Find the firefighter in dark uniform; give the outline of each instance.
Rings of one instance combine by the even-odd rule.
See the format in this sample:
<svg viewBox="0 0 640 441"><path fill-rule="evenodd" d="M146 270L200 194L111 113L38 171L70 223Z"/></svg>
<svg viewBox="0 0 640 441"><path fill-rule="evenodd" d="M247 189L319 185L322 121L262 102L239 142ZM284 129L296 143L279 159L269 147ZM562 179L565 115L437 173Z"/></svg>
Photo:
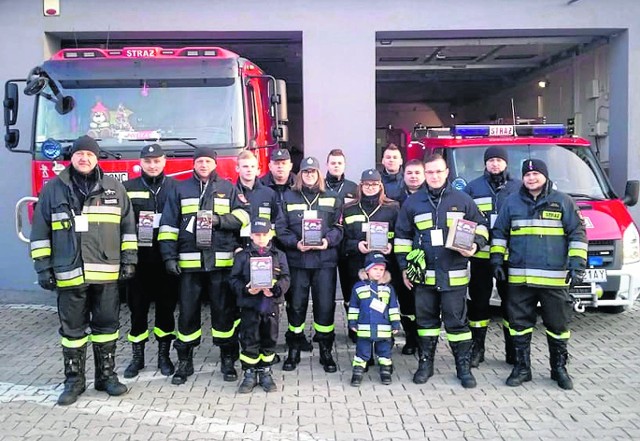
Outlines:
<svg viewBox="0 0 640 441"><path fill-rule="evenodd" d="M291 157L289 151L285 149L276 149L271 152L269 166L269 172L261 179L262 183L271 188L276 192L280 204L282 203L282 199L285 192L288 189L293 185L296 175L292 171L292 166Z"/></svg>
<svg viewBox="0 0 640 441"><path fill-rule="evenodd" d="M236 254L230 278L231 287L238 299L238 305L241 309L240 334L241 351L240 359L245 376L239 388L239 393L249 393L258 383L267 392L275 391L276 387L271 374L271 367L275 362L275 350L278 334L280 304L284 301L284 294L288 291L290 282L289 270L285 254L272 245L271 240L273 230L269 220L257 218L251 222L251 244ZM259 266L262 262L256 259L252 263L252 258L269 259L270 263L268 278L269 287L252 287L252 281L260 278L260 274L252 274L252 265Z"/></svg>
<svg viewBox="0 0 640 441"><path fill-rule="evenodd" d="M116 397L126 393L127 387L119 382L115 369L116 342L118 338L120 301L117 281L133 278L137 261L137 242L133 211L123 185L104 174L98 165L99 145L93 138L84 135L75 141L71 149L71 165L44 186L35 209L31 237L31 252L40 287L57 292L57 300L65 378L64 390L58 399L59 405L70 405L86 390L85 366L87 345L90 340L93 345L95 368L95 389Z"/></svg>
<svg viewBox="0 0 640 441"><path fill-rule="evenodd" d="M315 332L314 341L318 341L320 348L320 361L326 372L337 372L337 367L331 353L335 337L335 326L334 321L336 286L336 269L338 261L338 252L343 235L342 226L340 222L342 210L341 200L335 192L326 189L317 158L309 157L302 160L300 172L293 187L284 194L282 212L276 222L276 232L278 240L284 247L291 273L291 288L286 297L286 308L289 324L286 339L288 347L288 355L283 364L283 369L289 371L294 370L299 362L301 345L304 340L304 332L310 289L313 301L314 328ZM311 245L303 243L303 225L313 226L313 219L321 219L321 245Z"/></svg>
<svg viewBox="0 0 640 441"><path fill-rule="evenodd" d="M401 208L396 225L394 246L407 288L414 289L419 348L419 366L413 378L415 384L425 383L433 374L433 362L440 331L442 317L450 346L455 358L457 376L465 388L476 387L476 381L470 370L472 340L467 320L466 295L468 281L468 258L488 243L488 232L484 218L471 198L466 194L447 185L448 169L442 156L435 154L425 160L425 171L428 189L409 196ZM454 219L466 219L477 223L471 251L456 251L445 247L445 239Z"/></svg>
<svg viewBox="0 0 640 441"><path fill-rule="evenodd" d="M201 341L201 298L203 294L208 295L211 311L213 343L220 347L221 369L224 381L236 381L238 376L233 363L238 359L239 351L236 328L239 320L235 298L229 287L228 279L233 262L233 253L238 245L237 235L241 228L249 223L249 216L237 203L237 195L233 185L216 174L216 152L213 148L199 147L194 151L194 173L191 178L177 183L175 191L168 198L163 211L159 235L160 250L168 273L180 276L179 312L177 336L174 346L178 354L178 367L172 379L172 384L183 384L193 372L193 350Z"/></svg>
<svg viewBox="0 0 640 441"><path fill-rule="evenodd" d="M394 229L399 207L398 203L386 197L379 172L374 169L364 170L361 176L360 187L355 200L345 205L343 211L343 220L344 234L341 253L346 263L344 274L345 281L341 283L343 288L345 310L348 312L351 292L347 287L352 287L361 280L358 275L360 269L364 268L365 257L372 251L368 248L366 231L362 228L372 221L388 223L388 234L389 242L387 248L379 251L385 255L390 255L392 251ZM352 341L356 342L356 334L349 329L349 335ZM396 276L400 277L399 271Z"/></svg>
<svg viewBox="0 0 640 441"><path fill-rule="evenodd" d="M140 155L141 177L123 182L133 206L138 233L138 262L136 274L127 284L127 301L131 315L131 329L127 337L132 345L132 360L124 373L125 378L134 378L145 365L144 351L145 343L149 340L148 315L151 302L155 302L155 320L153 332L158 343L158 356L157 365L163 375L168 376L174 374L174 366L169 356L171 342L175 337L175 325L174 314L178 296L178 278L167 273L161 256L157 239L160 220L167 195L173 193L176 183L174 179L165 175L166 157L160 145L152 144L143 148Z"/></svg>
<svg viewBox="0 0 640 441"><path fill-rule="evenodd" d="M545 326L550 355L551 378L563 389L573 389L573 382L566 369L568 355L567 344L571 334L568 327L570 309L569 286L579 285L584 279L588 245L584 223L578 207L570 196L553 189L546 164L537 158L524 161L522 168L523 184L519 191L508 198L501 209L492 231L491 260L496 280L508 280L507 312L515 354L515 365L506 383L510 386L517 386L532 379L530 356L531 337L536 323L536 307L540 302L542 319ZM508 252L507 273L503 269L504 254Z"/></svg>
<svg viewBox="0 0 640 441"><path fill-rule="evenodd" d="M491 227L495 220L500 209L509 195L518 191L521 185L521 181L512 177L507 171L508 155L506 150L498 145L487 148L484 154L485 170L483 175L473 180L464 188L465 192L471 196ZM473 348L471 362L471 366L475 368L484 360L486 334L491 317L490 300L493 289L493 274L489 259L490 248L488 244L471 258L468 308L469 322L473 338ZM506 313L506 304L507 286L506 281L496 282L496 287L501 300L501 305L503 320L502 326L505 343L506 363L514 364L514 355L509 332L509 326Z"/></svg>
<svg viewBox="0 0 640 441"><path fill-rule="evenodd" d="M401 153L398 147L395 144L391 143L385 147L381 161L383 168L381 175L386 195L392 195L397 194L402 186L404 175L402 167L403 161Z"/></svg>

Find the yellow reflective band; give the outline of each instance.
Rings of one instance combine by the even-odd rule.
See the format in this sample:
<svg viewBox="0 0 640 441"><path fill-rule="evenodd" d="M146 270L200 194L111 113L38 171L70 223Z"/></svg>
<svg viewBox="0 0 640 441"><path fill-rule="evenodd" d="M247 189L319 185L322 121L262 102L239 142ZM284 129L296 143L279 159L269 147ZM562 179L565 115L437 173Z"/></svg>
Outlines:
<svg viewBox="0 0 640 441"><path fill-rule="evenodd" d="M529 284L542 286L546 286L565 287L569 285L565 282L565 278L556 278L537 276L515 275L508 275L508 283L515 284Z"/></svg>
<svg viewBox="0 0 640 441"><path fill-rule="evenodd" d="M134 343L138 343L144 341L146 341L149 337L150 334L148 329L145 332L137 336L134 336L130 334L128 334L127 339L129 342Z"/></svg>
<svg viewBox="0 0 640 441"><path fill-rule="evenodd" d="M404 253L409 254L412 250L412 245L404 245L400 244L396 241L393 248L395 253Z"/></svg>
<svg viewBox="0 0 640 441"><path fill-rule="evenodd" d="M158 236L158 240L166 240L177 241L178 239L178 233L166 232L160 232Z"/></svg>
<svg viewBox="0 0 640 441"><path fill-rule="evenodd" d="M314 329L318 332L325 333L329 333L333 332L335 328L335 324L327 325L321 325L315 322L313 324Z"/></svg>
<svg viewBox="0 0 640 441"><path fill-rule="evenodd" d="M360 214L358 215L351 215L344 218L344 223L348 225L357 222L366 222L366 218L364 215Z"/></svg>
<svg viewBox="0 0 640 441"><path fill-rule="evenodd" d="M199 207L197 206L199 205L186 205L181 207L181 214L184 215L193 214L197 213Z"/></svg>
<svg viewBox="0 0 640 441"><path fill-rule="evenodd" d="M299 334L303 332L305 327L304 323L298 326L295 326L291 324L288 325L288 330L292 332L292 333Z"/></svg>
<svg viewBox="0 0 640 441"><path fill-rule="evenodd" d="M518 229L511 229L509 233L513 236L535 235L550 236L564 236L565 233L563 227L521 227Z"/></svg>
<svg viewBox="0 0 640 441"><path fill-rule="evenodd" d="M469 324L469 326L472 328L485 328L489 326L490 320L491 319L486 319L488 320L472 321L470 319Z"/></svg>
<svg viewBox="0 0 640 441"><path fill-rule="evenodd" d="M255 365L259 363L260 361L260 357L254 358L248 356L243 353L241 353L239 357L240 361L249 365Z"/></svg>
<svg viewBox="0 0 640 441"><path fill-rule="evenodd" d="M465 285L469 283L469 279L468 276L456 277L449 276L449 282L450 286L461 286Z"/></svg>
<svg viewBox="0 0 640 441"><path fill-rule="evenodd" d="M424 230L429 229L433 227L433 222L431 219L423 221L417 222L416 223L416 227L420 230Z"/></svg>
<svg viewBox="0 0 640 441"><path fill-rule="evenodd" d="M85 271L84 276L87 281L113 281L117 280L119 276L119 272L105 272L89 271Z"/></svg>
<svg viewBox="0 0 640 441"><path fill-rule="evenodd" d="M289 211L305 211L307 208L308 207L304 204L288 204L286 205L286 209L289 213Z"/></svg>
<svg viewBox="0 0 640 441"><path fill-rule="evenodd" d="M497 245L492 245L490 248L490 253L493 254L505 254L506 250L506 247Z"/></svg>
<svg viewBox="0 0 640 441"><path fill-rule="evenodd" d="M63 221L53 221L51 225L53 231L67 229L70 227L70 223L67 219Z"/></svg>
<svg viewBox="0 0 640 441"><path fill-rule="evenodd" d="M71 279L63 280L57 279L56 282L57 287L62 288L75 286L79 286L83 284L84 284L84 277L81 275Z"/></svg>
<svg viewBox="0 0 640 441"><path fill-rule="evenodd" d="M166 332L157 327L154 327L153 330L154 335L157 337L162 338L171 336L175 336L175 331Z"/></svg>
<svg viewBox="0 0 640 441"><path fill-rule="evenodd" d="M354 321L358 319L359 315L359 309L357 312L353 312L352 314L351 310L350 310L347 316L347 319L350 321Z"/></svg>
<svg viewBox="0 0 640 441"><path fill-rule="evenodd" d="M504 327L508 329L510 328L510 324L509 324L508 320L504 319L502 321L503 328Z"/></svg>
<svg viewBox="0 0 640 441"><path fill-rule="evenodd" d="M127 192L128 197L131 199L137 198L138 199L149 199L150 193L146 191L129 191L131 192Z"/></svg>
<svg viewBox="0 0 640 441"><path fill-rule="evenodd" d="M472 339L472 333L470 332L464 332L466 333L454 334L447 333L447 340L450 342L454 342L467 341Z"/></svg>
<svg viewBox="0 0 640 441"><path fill-rule="evenodd" d="M63 347L70 348L80 348L84 346L88 343L89 339L88 335L85 337L80 339L76 339L72 340L64 337L61 340L61 344Z"/></svg>
<svg viewBox="0 0 640 441"><path fill-rule="evenodd" d="M250 218L248 214L245 210L241 209L235 209L230 213L239 220L240 220L243 226L248 226L250 223Z"/></svg>
<svg viewBox="0 0 640 441"><path fill-rule="evenodd" d="M275 353L273 353L269 355L263 354L261 352L260 356L260 360L266 363L272 363L275 358Z"/></svg>
<svg viewBox="0 0 640 441"><path fill-rule="evenodd" d="M516 331L515 329L511 328L509 328L510 335L513 336L521 336L533 333L534 328L527 328L521 331Z"/></svg>
<svg viewBox="0 0 640 441"><path fill-rule="evenodd" d="M399 321L400 319L400 315L399 313L397 314L389 314L389 320L392 321Z"/></svg>
<svg viewBox="0 0 640 441"><path fill-rule="evenodd" d="M352 363L352 366L366 367L366 361L363 360L359 357L355 356Z"/></svg>
<svg viewBox="0 0 640 441"><path fill-rule="evenodd" d="M377 330L377 338L389 338L392 336L392 332L390 331L385 331Z"/></svg>
<svg viewBox="0 0 640 441"><path fill-rule="evenodd" d="M51 248L42 248L31 251L31 255L32 259L35 259L43 257L47 257L51 255Z"/></svg>
<svg viewBox="0 0 640 441"><path fill-rule="evenodd" d="M121 251L132 250L136 250L138 249L137 242L122 242L121 247Z"/></svg>
<svg viewBox="0 0 640 441"><path fill-rule="evenodd" d="M335 203L335 198L331 197L323 197L318 199L318 206L330 207L334 207Z"/></svg>
<svg viewBox="0 0 640 441"><path fill-rule="evenodd" d="M119 224L121 221L121 216L117 214L110 214L102 213L104 214L92 213L88 213L86 214L88 222L93 223L115 223Z"/></svg>
<svg viewBox="0 0 640 441"><path fill-rule="evenodd" d="M569 249L568 254L569 257L577 257L582 258L586 260L587 258L587 251L583 249L575 249L571 248L573 249Z"/></svg>
<svg viewBox="0 0 640 441"><path fill-rule="evenodd" d="M420 329L417 329L417 333L419 337L438 337L440 334L440 328L422 329L418 328Z"/></svg>
<svg viewBox="0 0 640 441"><path fill-rule="evenodd" d="M484 204L484 203L482 204L477 204L478 209L483 212L491 212L493 208L492 203L488 203Z"/></svg>
<svg viewBox="0 0 640 441"><path fill-rule="evenodd" d="M570 337L570 331L566 331L560 334L557 334L553 333L547 329L546 332L548 335L557 340L568 340Z"/></svg>
<svg viewBox="0 0 640 441"><path fill-rule="evenodd" d="M392 364L392 360L388 358L382 357L378 357L378 361L379 365L386 366L391 366Z"/></svg>
<svg viewBox="0 0 640 441"><path fill-rule="evenodd" d="M488 240L489 240L489 233L487 228L483 225L479 225L476 227L475 234L476 234Z"/></svg>
<svg viewBox="0 0 640 441"><path fill-rule="evenodd" d="M371 331L369 330L357 330L356 335L358 336L356 337L366 338L370 338L371 336Z"/></svg>
<svg viewBox="0 0 640 441"><path fill-rule="evenodd" d="M482 250L473 255L474 258L484 259L488 259L490 258L490 254L489 251L486 251Z"/></svg>
<svg viewBox="0 0 640 441"><path fill-rule="evenodd" d="M191 334L187 335L182 334L179 332L177 332L177 336L178 340L179 340L186 343L194 341L200 338L202 334L201 328L195 332Z"/></svg>
<svg viewBox="0 0 640 441"><path fill-rule="evenodd" d="M212 337L217 338L227 339L232 337L234 333L235 329L235 326L231 326L233 327L230 330L226 331L219 331L215 329L212 326L211 331L211 333Z"/></svg>
<svg viewBox="0 0 640 441"><path fill-rule="evenodd" d="M90 340L94 343L105 343L117 340L119 336L119 331L109 334L93 334L89 336Z"/></svg>

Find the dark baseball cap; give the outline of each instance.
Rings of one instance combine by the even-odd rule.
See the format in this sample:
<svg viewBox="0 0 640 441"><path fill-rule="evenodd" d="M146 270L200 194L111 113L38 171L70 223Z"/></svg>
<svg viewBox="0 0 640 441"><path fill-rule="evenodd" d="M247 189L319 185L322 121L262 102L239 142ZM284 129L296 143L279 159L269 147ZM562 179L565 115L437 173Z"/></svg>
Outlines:
<svg viewBox="0 0 640 441"><path fill-rule="evenodd" d="M371 269L374 265L386 265L387 261L385 257L382 253L378 252L371 252L366 255L365 261L365 269L367 270Z"/></svg>
<svg viewBox="0 0 640 441"><path fill-rule="evenodd" d="M300 164L300 171L312 169L319 170L320 170L320 165L318 160L314 157L306 157L308 158L304 158Z"/></svg>
<svg viewBox="0 0 640 441"><path fill-rule="evenodd" d="M256 219L252 221L251 226L251 233L269 233L271 230L271 224L270 222L263 219Z"/></svg>
<svg viewBox="0 0 640 441"><path fill-rule="evenodd" d="M162 148L159 144L152 144L142 148L140 155L140 158L156 158L164 156L165 154Z"/></svg>
<svg viewBox="0 0 640 441"><path fill-rule="evenodd" d="M289 151L285 149L276 149L271 152L270 160L273 161L286 160L290 160L291 158Z"/></svg>
<svg viewBox="0 0 640 441"><path fill-rule="evenodd" d="M363 171L360 180L363 181L380 181L382 180L381 175L379 171L375 169L368 169Z"/></svg>

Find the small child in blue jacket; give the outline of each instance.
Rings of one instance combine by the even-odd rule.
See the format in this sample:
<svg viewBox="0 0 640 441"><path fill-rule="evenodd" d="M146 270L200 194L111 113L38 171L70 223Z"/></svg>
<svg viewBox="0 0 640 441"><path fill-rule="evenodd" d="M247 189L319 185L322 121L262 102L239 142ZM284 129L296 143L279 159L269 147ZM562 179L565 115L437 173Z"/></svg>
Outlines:
<svg viewBox="0 0 640 441"><path fill-rule="evenodd" d="M387 385L392 383L392 362L393 334L397 333L400 328L400 313L396 294L392 286L390 273L386 269L387 260L381 252L370 252L365 259L365 268L359 272L360 280L353 286L348 314L348 327L357 335L356 352L353 362L353 369L351 385L355 387L360 386L367 363L372 356L373 346L379 362L381 383Z"/></svg>

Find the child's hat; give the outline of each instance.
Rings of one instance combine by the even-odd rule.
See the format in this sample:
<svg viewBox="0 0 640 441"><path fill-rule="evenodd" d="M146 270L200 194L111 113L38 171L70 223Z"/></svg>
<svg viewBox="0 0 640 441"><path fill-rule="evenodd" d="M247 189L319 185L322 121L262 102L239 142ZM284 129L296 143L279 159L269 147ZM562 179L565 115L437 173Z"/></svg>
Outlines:
<svg viewBox="0 0 640 441"><path fill-rule="evenodd" d="M264 220L260 219L256 219L252 222L251 227L251 233L269 233L271 230L271 222Z"/></svg>
<svg viewBox="0 0 640 441"><path fill-rule="evenodd" d="M372 252L366 255L365 262L365 270L369 270L376 265L386 265L387 261L385 257L382 253L378 252Z"/></svg>

